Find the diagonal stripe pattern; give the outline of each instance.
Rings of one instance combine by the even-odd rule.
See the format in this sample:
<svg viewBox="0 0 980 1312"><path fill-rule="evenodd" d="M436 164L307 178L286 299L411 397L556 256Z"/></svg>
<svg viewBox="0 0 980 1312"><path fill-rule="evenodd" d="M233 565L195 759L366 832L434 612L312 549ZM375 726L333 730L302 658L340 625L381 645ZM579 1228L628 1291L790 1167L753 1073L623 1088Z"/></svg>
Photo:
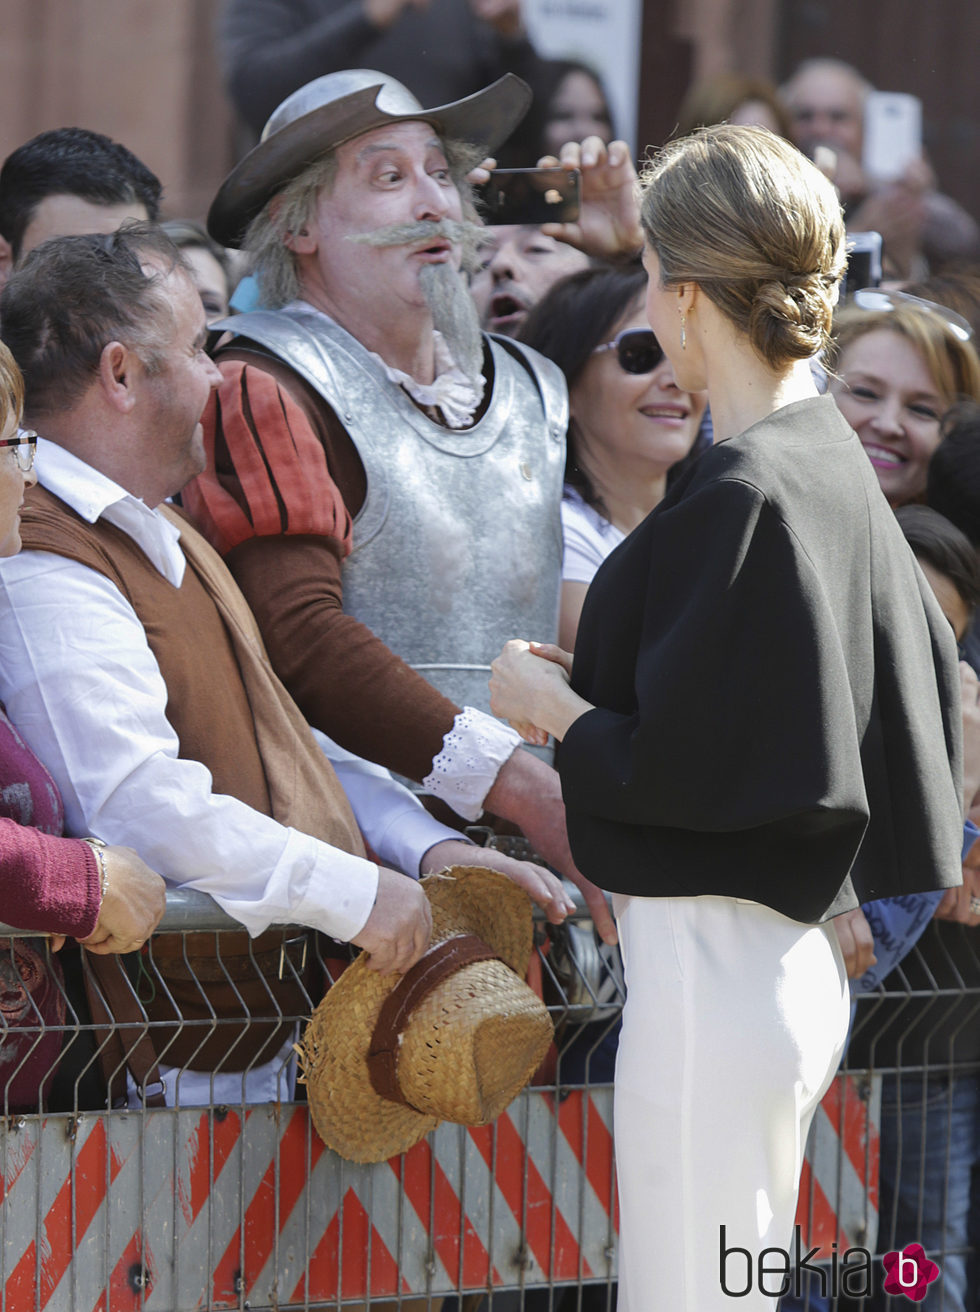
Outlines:
<svg viewBox="0 0 980 1312"><path fill-rule="evenodd" d="M0 1312L197 1312L201 1309L300 1307L338 1302L615 1279L616 1218L611 1087L594 1085L559 1098L541 1088L523 1093L492 1126L471 1129L445 1124L407 1154L374 1166L353 1166L326 1149L311 1127L305 1105L295 1104L23 1118L0 1126ZM873 1245L877 1222L876 1090L864 1076L838 1078L818 1112L808 1152L798 1218L810 1245Z"/></svg>

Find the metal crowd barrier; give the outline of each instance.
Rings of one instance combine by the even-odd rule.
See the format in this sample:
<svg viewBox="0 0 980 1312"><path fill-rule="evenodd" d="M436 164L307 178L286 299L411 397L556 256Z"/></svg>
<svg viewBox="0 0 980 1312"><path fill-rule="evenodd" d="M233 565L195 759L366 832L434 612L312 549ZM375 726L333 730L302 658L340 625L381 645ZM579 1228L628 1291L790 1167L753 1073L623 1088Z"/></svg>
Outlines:
<svg viewBox="0 0 980 1312"><path fill-rule="evenodd" d="M492 1126L471 1129L445 1124L405 1155L372 1167L349 1164L324 1147L309 1120L301 1086L293 1092L291 1062L282 1061L279 1100L255 1104L223 1094L204 1105L106 1110L96 1049L107 1033L84 1012L77 973L67 968L62 1025L34 1021L33 1038L38 1045L55 1032L86 1039L88 1051L49 1096L57 1110L13 1106L4 1092L0 1130L0 1312L188 1312L199 1309L440 1309L444 1312L612 1312L615 1306L616 1213L612 1134L611 1066L623 993L615 955L598 946L582 906L567 932L557 935L539 919L529 981L542 993L556 1024L556 1044L535 1081ZM842 1070L816 1116L804 1170L798 1219L802 1241L830 1271L836 1256L857 1245L880 1258L891 1242L892 1217L881 1214L879 1163L882 1090L899 1074L931 1067L903 1067L901 1057L922 1006L957 1032L980 1023L980 959L970 931L960 931L970 969L958 964L949 979L930 978L924 956L896 992L874 994L859 1004L854 1039L873 1065ZM284 951L279 967L302 986L302 1005L286 1013L273 1004L244 1023L297 1027L342 965L337 946L311 935L308 960ZM175 956L157 959L155 936L128 976L145 1031L171 1041L174 1023L153 1018L146 1006L175 988ZM217 935L217 959L226 935L239 928L202 893L171 892L160 933ZM32 1029L28 1022L15 1032L4 1018L0 1040L0 1090L13 1078L3 1049ZM224 1023L206 1015L185 1023L208 1040ZM808 1290L798 1307L846 1309L845 1298L821 1302ZM239 955L221 981L246 993ZM0 978L8 980L14 948L4 939ZM945 1074L977 1075L946 1062ZM205 1002L213 982L205 979L198 988ZM941 1266L950 1255L930 1253Z"/></svg>

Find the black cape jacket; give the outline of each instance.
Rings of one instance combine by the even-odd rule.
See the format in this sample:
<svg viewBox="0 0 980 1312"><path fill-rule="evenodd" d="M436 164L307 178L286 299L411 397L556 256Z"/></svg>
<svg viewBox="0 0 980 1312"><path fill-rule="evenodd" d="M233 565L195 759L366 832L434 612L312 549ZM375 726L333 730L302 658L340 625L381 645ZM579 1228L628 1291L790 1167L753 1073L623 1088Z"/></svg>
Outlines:
<svg viewBox="0 0 980 1312"><path fill-rule="evenodd" d="M573 723L557 755L573 854L583 872L603 888L643 896L725 895L755 900L801 922L815 923L873 898L954 885L961 881L961 737L957 659L953 635L919 570L854 433L828 396L794 403L706 453L651 514L605 561L588 593L580 624L572 687L596 707Z"/></svg>

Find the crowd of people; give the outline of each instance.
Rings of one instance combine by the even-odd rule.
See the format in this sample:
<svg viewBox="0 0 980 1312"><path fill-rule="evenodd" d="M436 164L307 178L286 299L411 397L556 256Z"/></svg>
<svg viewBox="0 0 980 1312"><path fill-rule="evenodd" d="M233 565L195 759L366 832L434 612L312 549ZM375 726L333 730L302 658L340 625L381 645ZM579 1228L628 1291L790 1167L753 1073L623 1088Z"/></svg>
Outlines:
<svg viewBox="0 0 980 1312"><path fill-rule="evenodd" d="M419 61L442 1L378 0L330 6L268 1L227 6L223 38L231 94L258 140L218 187L205 224L161 217L162 184L129 149L81 126L46 131L11 153L0 171L0 823L6 923L50 937L7 939L1 1071L5 1111L274 1100L295 1093L294 1025L248 1023L248 1008L295 1016L318 987L306 935L354 945L379 973L404 974L426 955L433 919L418 877L454 866L489 866L515 883L559 925L581 889L601 941L624 950L628 1004L594 1077L615 1078L621 1228L619 1307L719 1308L718 1225L740 1249L788 1248L807 1126L848 1045L852 992L909 993L908 965L977 987L980 861L971 855L980 808L980 640L972 627L980 593L980 364L975 345L980 228L938 188L924 159L884 186L861 173L863 77L834 59L809 60L780 88L733 76L693 90L641 187L597 76L581 62L540 60L524 34L519 3L448 5L462 24L452 60ZM946 1063L941 1073L889 1076L881 1127L881 1214L894 1244L950 1253L924 1305L976 1312L978 1284L965 1259L980 1213L969 1196L980 1147L976 1020L937 1026L925 1007L890 1041L857 1022L851 1064ZM497 161L580 170L581 214L564 225L485 226L475 189ZM157 1038L99 1064L63 1018L112 999L148 939L167 984L143 1000ZM157 933L168 885L204 890L243 927L221 939ZM888 283L838 301L848 225L882 232ZM533 861L475 846L462 830L474 821L527 837ZM261 971L254 995L227 964L237 957ZM742 1306L773 1308L778 1291L759 1288Z"/></svg>

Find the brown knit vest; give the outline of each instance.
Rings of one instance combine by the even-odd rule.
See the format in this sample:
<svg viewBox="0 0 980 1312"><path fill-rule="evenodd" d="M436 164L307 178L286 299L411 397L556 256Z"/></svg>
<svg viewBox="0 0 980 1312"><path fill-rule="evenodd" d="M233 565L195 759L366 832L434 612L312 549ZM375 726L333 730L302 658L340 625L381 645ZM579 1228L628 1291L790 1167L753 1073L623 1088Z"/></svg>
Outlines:
<svg viewBox="0 0 980 1312"><path fill-rule="evenodd" d="M180 588L173 587L125 532L102 520L91 525L40 485L28 492L20 530L24 547L59 554L98 571L113 582L138 615L168 691L166 714L179 740L179 757L200 761L212 774L214 791L232 796L254 809L354 854L364 854L363 842L341 786L294 704L272 671L247 605L220 559L187 521L168 508L164 513L181 528L181 545L188 563ZM295 1015L309 1009L305 994L288 967L280 968L287 935L272 929L251 942L246 934L190 934L185 946L181 935L158 935L153 941L152 959L163 964L164 988L161 980L144 1006L152 1021L184 1021L183 1028L152 1028L154 1041L168 1065L191 1065L194 1069L240 1069L269 1057L287 1038L288 1026L222 1024L209 1036L211 1017L239 1018L254 1009L257 1014Z"/></svg>

